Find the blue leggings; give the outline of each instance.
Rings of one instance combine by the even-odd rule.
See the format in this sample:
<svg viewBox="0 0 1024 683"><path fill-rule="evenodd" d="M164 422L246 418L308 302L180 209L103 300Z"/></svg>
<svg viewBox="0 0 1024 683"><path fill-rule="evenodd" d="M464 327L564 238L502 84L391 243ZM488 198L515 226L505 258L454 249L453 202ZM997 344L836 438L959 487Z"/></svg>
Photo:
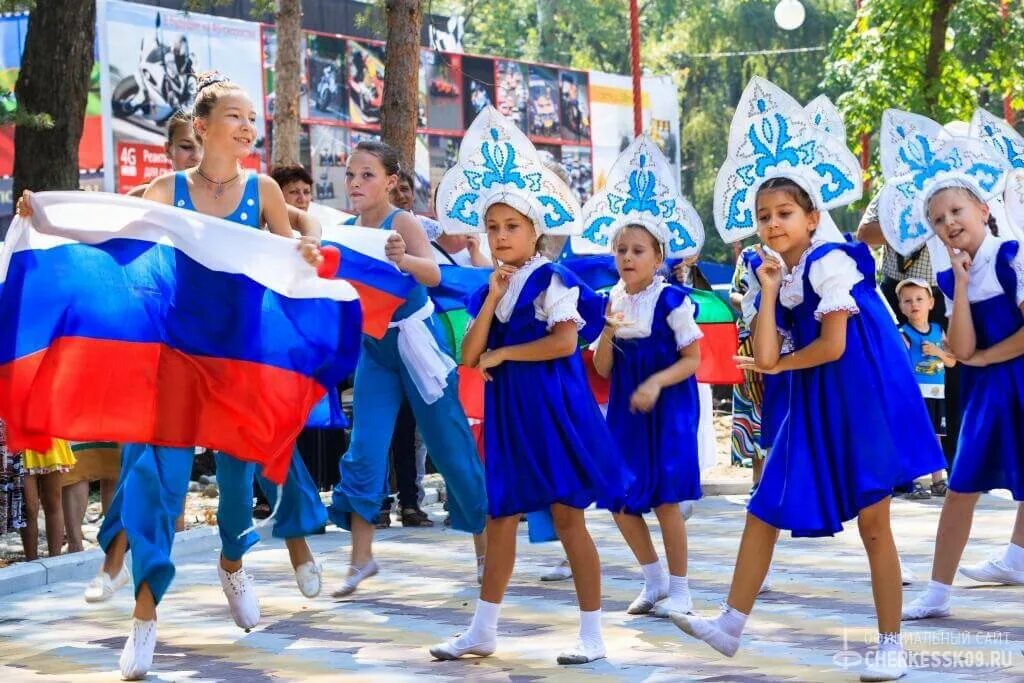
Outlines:
<svg viewBox="0 0 1024 683"><path fill-rule="evenodd" d="M254 476L273 508L277 498L277 486L257 473L256 463L245 462L218 451L215 455L219 493L218 510L218 524L223 556L230 561L238 561L260 538L256 531L250 531L243 536L242 532L252 526L253 482ZM327 522L326 508L297 448L295 446L287 477L284 483L281 504L274 518L273 534L275 538L287 539L308 536L320 530Z"/></svg>
<svg viewBox="0 0 1024 683"><path fill-rule="evenodd" d="M194 453L193 448L175 448L138 444L125 444L122 449L122 469L118 486L97 539L105 552L112 541L121 531L125 531L132 558L132 570L136 596L142 583L148 584L156 603L160 602L176 572L170 555L175 533L175 522L182 511L188 487Z"/></svg>
<svg viewBox="0 0 1024 683"><path fill-rule="evenodd" d="M434 464L445 480L452 528L479 534L484 528L487 507L484 473L466 417L458 398L457 374L452 371L442 398L429 405L425 403L398 355L396 329L391 329L380 341L364 335L354 382L354 424L350 447L339 464L341 480L334 488L329 513L332 521L343 528L350 529L350 516L353 512L372 524L378 519L388 473L388 453L398 412L404 397L408 400L418 427ZM438 326L431 321L432 331L437 338ZM439 345L444 348L445 341L439 339Z"/></svg>

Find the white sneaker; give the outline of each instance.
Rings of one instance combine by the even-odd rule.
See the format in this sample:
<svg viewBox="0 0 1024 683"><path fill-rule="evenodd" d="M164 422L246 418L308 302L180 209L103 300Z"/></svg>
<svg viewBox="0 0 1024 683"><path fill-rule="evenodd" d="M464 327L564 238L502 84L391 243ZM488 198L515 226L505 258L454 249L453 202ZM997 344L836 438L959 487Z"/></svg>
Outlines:
<svg viewBox="0 0 1024 683"><path fill-rule="evenodd" d="M138 619L133 619L132 627L119 659L119 663L122 680L131 681L144 679L152 665L156 639L156 620L146 621Z"/></svg>
<svg viewBox="0 0 1024 683"><path fill-rule="evenodd" d="M924 601L927 593L923 593L909 604L903 607L901 619L905 621L947 617L950 615L950 604L948 600L943 605L935 605Z"/></svg>
<svg viewBox="0 0 1024 683"><path fill-rule="evenodd" d="M323 566L313 561L308 561L295 568L295 579L301 593L308 598L314 598L320 594L322 587L322 576Z"/></svg>
<svg viewBox="0 0 1024 683"><path fill-rule="evenodd" d="M681 630L693 637L703 641L717 651L728 657L732 657L738 649L740 640L738 636L733 636L720 629L712 621L701 617L688 615L680 613L670 613L670 620Z"/></svg>
<svg viewBox="0 0 1024 683"><path fill-rule="evenodd" d="M496 638L474 643L463 643L461 633L442 643L431 647L429 652L435 659L448 661L458 659L466 655L474 655L480 657L486 657L492 655L496 649Z"/></svg>
<svg viewBox="0 0 1024 683"><path fill-rule="evenodd" d="M661 618L668 618L672 612L676 612L686 614L693 614L693 605L692 598L688 591L684 598L672 599L674 598L668 598L657 603L651 613L653 616Z"/></svg>
<svg viewBox="0 0 1024 683"><path fill-rule="evenodd" d="M595 642L585 641L579 638L573 647L568 650L562 652L558 655L556 660L559 665L580 665L595 661L606 657L605 647L603 641Z"/></svg>
<svg viewBox="0 0 1024 683"><path fill-rule="evenodd" d="M541 575L540 580L543 581L560 581L572 578L572 571L567 559L562 561L546 573Z"/></svg>
<svg viewBox="0 0 1024 683"><path fill-rule="evenodd" d="M645 586L641 591L637 598L634 599L627 609L627 613L633 615L642 615L650 613L658 602L664 600L668 597L667 588L667 575L664 587L658 591L656 595L652 597L648 594L645 582Z"/></svg>
<svg viewBox="0 0 1024 683"><path fill-rule="evenodd" d="M218 572L223 591L227 599L232 616L237 626L247 631L255 627L260 622L260 609L254 583L253 577L247 574L244 567L233 573L228 572L218 565Z"/></svg>
<svg viewBox="0 0 1024 683"><path fill-rule="evenodd" d="M903 586L908 586L913 584L916 579L915 575L907 566L903 564L901 559L901 582Z"/></svg>
<svg viewBox="0 0 1024 683"><path fill-rule="evenodd" d="M968 578L984 583L993 583L1007 585L1024 585L1024 571L1011 569L1001 558L993 558L981 563L960 568L960 573Z"/></svg>
<svg viewBox="0 0 1024 683"><path fill-rule="evenodd" d="M344 579L343 586L332 594L333 597L338 598L347 596L355 592L361 582L377 574L379 570L379 566L373 558L368 563L351 574Z"/></svg>
<svg viewBox="0 0 1024 683"><path fill-rule="evenodd" d="M860 681L876 682L896 680L906 675L908 671L908 664L905 650L901 648L897 650L877 651L876 656L860 675Z"/></svg>
<svg viewBox="0 0 1024 683"><path fill-rule="evenodd" d="M84 591L84 598L87 603L95 603L104 602L110 599L118 590L129 582L131 576L127 566L122 566L121 570L116 577L112 578L101 568L97 576L92 579L87 585Z"/></svg>

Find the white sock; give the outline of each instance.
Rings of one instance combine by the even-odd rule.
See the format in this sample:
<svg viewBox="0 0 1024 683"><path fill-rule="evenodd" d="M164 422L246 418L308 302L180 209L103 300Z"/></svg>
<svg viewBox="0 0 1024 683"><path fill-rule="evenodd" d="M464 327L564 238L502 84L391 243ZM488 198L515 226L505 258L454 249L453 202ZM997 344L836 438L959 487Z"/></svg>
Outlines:
<svg viewBox="0 0 1024 683"><path fill-rule="evenodd" d="M463 646L469 646L496 639L496 631L502 603L494 603L478 600L474 616L468 629L458 640Z"/></svg>
<svg viewBox="0 0 1024 683"><path fill-rule="evenodd" d="M949 602L951 590L951 586L934 580L930 580L924 593L917 599L922 603L929 606L941 606L945 605Z"/></svg>
<svg viewBox="0 0 1024 683"><path fill-rule="evenodd" d="M602 611L599 609L592 611L586 611L580 610L579 638L585 643L594 644L603 644L601 625Z"/></svg>
<svg viewBox="0 0 1024 683"><path fill-rule="evenodd" d="M1004 563L1011 569L1019 571L1024 571L1024 547L1009 543L1006 548L1003 558Z"/></svg>
<svg viewBox="0 0 1024 683"><path fill-rule="evenodd" d="M660 563L657 561L641 566L645 582L644 591L645 597L653 602L657 601L660 597L666 586L666 574Z"/></svg>
<svg viewBox="0 0 1024 683"><path fill-rule="evenodd" d="M668 598L670 601L675 600L685 600L689 594L688 583L688 578L685 576L680 576L670 575L669 580L669 587Z"/></svg>
<svg viewBox="0 0 1024 683"><path fill-rule="evenodd" d="M902 650L901 634L898 632L894 633L878 633L878 646L880 651L893 650Z"/></svg>
<svg viewBox="0 0 1024 683"><path fill-rule="evenodd" d="M738 637L742 634L748 615L741 612L731 607L726 604L725 608L719 616L712 621L720 630L734 637Z"/></svg>

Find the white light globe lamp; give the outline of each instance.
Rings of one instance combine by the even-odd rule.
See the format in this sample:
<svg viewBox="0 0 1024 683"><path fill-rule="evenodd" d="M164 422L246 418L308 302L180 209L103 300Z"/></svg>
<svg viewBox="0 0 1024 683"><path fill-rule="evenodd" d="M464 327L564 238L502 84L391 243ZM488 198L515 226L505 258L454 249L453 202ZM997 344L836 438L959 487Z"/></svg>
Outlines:
<svg viewBox="0 0 1024 683"><path fill-rule="evenodd" d="M805 19L806 13L804 6L799 0L780 0L774 10L774 18L778 26L784 30L791 31L799 28L803 23Z"/></svg>

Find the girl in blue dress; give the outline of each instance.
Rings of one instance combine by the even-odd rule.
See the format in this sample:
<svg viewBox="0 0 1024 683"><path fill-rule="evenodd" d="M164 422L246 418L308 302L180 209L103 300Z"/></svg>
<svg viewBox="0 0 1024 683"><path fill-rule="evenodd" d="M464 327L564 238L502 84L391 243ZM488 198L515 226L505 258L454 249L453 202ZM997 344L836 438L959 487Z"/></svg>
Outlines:
<svg viewBox="0 0 1024 683"><path fill-rule="evenodd" d="M652 140L642 135L623 151L610 170L604 191L591 198L584 208L584 237L602 250L612 249L620 280L611 290L605 327L595 350L594 364L598 374L611 379L607 415L608 427L634 479L621 512L614 516L621 532L640 565L645 580L642 591L626 610L631 614L649 614L666 617L672 612L692 612L687 575L687 533L680 503L701 498L698 446L699 400L695 374L700 361L699 339L703 336L694 319L695 307L685 288L669 284L659 273L667 257L685 259L697 255L703 243L703 228L695 211L677 192L670 165ZM660 563L643 515L653 510L659 520L669 571L667 575Z"/></svg>
<svg viewBox="0 0 1024 683"><path fill-rule="evenodd" d="M442 178L437 200L442 227L449 232L478 232L485 228L496 266L488 285L470 297L468 308L474 319L463 342L463 362L481 369L487 381L485 397L485 458L489 519L487 525L488 546L481 594L468 631L429 650L438 659L454 659L468 654L487 656L495 652L498 615L515 560L516 535L520 514L548 508L570 563L580 606L580 629L577 644L557 657L560 664L583 664L606 656L601 631L600 565L597 550L584 522L584 509L593 503L616 509L622 504L625 475L610 433L590 390L578 348L579 337L593 342L603 324L604 301L569 271L540 255L540 234L570 234L578 220L579 208L569 188L541 164L534 147L516 126L489 107L479 114L462 141L459 163Z"/></svg>
<svg viewBox="0 0 1024 683"><path fill-rule="evenodd" d="M940 468L943 460L902 342L884 302L875 289L874 262L866 245L844 242L826 210L860 198L860 167L837 130L820 129L798 103L772 84L756 77L747 87L738 106L730 137L729 158L719 173L716 189L716 224L727 242L755 233L779 258L763 254L757 276L763 288L754 339L754 358L738 358L739 364L768 374L791 373L788 406L758 488L750 500L731 588L722 614L713 619L673 613L676 626L730 657L737 651L744 625L769 566L780 528L790 530L794 536L826 536L841 532L843 523L856 517L870 565L879 633L879 653L862 675L862 680L892 680L906 674L907 662L900 638L901 587L899 561L889 521L889 502L894 485ZM791 313L793 353L781 356L776 311L781 306Z"/></svg>
<svg viewBox="0 0 1024 683"><path fill-rule="evenodd" d="M950 350L962 364L962 427L938 526L931 579L926 590L902 610L906 620L949 616L952 580L969 537L974 508L982 492L1007 488L1015 501L1024 501L1024 254L1018 241L999 235L1004 226L996 222L989 204L998 198L1007 174L1006 149L993 149L982 139L954 137L926 117L890 110L883 120L882 160L887 181L879 202L881 223L887 239L901 254L927 240L936 270L937 281L947 300L950 321L947 338ZM999 557L959 570L968 578L987 583L1024 585L1024 507L1021 503L1009 545ZM1020 141L1019 154L1024 153L1024 141Z"/></svg>

